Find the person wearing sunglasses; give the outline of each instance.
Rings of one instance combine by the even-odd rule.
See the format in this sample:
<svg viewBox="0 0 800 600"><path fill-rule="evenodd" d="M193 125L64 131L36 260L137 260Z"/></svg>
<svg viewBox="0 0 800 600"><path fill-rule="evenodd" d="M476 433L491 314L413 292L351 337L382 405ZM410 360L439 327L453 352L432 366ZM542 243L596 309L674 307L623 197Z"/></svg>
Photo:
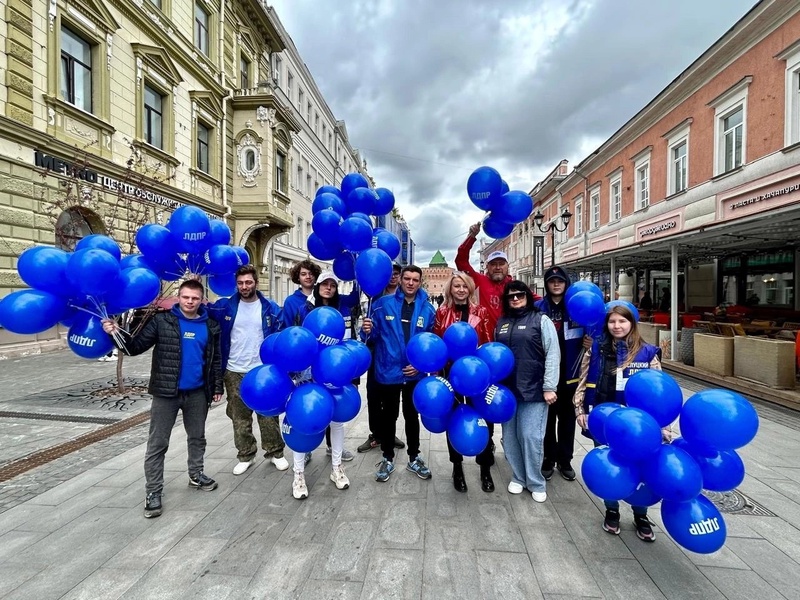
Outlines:
<svg viewBox="0 0 800 600"><path fill-rule="evenodd" d="M503 435L502 442L506 458L512 470L512 478L508 486L509 494L520 494L526 489L531 492L533 500L540 503L546 500L546 481L541 471L544 451L544 439L549 406L556 401L561 359L558 336L551 319L536 307L533 294L527 284L514 279L505 286L502 301L502 315L496 326L494 340L509 347L515 358L515 366L511 373L502 383L514 393L517 401L517 410L511 420L503 424Z"/></svg>

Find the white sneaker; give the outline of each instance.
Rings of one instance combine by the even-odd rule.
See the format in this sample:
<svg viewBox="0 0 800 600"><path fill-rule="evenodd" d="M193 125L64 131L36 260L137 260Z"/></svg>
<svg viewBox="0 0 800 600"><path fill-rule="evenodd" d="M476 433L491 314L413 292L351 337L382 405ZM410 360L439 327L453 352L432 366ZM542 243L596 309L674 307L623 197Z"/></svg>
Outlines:
<svg viewBox="0 0 800 600"><path fill-rule="evenodd" d="M508 485L508 492L512 494L520 494L523 492L524 488L521 484L517 483L518 482L511 481Z"/></svg>
<svg viewBox="0 0 800 600"><path fill-rule="evenodd" d="M272 457L271 461L275 468L280 471L284 471L288 469L289 465L288 460L284 457Z"/></svg>
<svg viewBox="0 0 800 600"><path fill-rule="evenodd" d="M345 473L344 469L341 465L337 467L333 467L330 476L330 480L334 482L336 486L339 490L347 489L350 484L349 480Z"/></svg>
<svg viewBox="0 0 800 600"><path fill-rule="evenodd" d="M547 496L546 492L538 492L534 491L533 493L532 491L532 497L534 501L538 503L542 503L546 501L547 497Z"/></svg>
<svg viewBox="0 0 800 600"><path fill-rule="evenodd" d="M233 473L235 475L240 475L244 473L254 464L254 460L243 462L239 461L235 467L234 466Z"/></svg>
<svg viewBox="0 0 800 600"><path fill-rule="evenodd" d="M308 497L308 490L303 473L295 473L292 488L292 494L294 498L299 500L304 499Z"/></svg>

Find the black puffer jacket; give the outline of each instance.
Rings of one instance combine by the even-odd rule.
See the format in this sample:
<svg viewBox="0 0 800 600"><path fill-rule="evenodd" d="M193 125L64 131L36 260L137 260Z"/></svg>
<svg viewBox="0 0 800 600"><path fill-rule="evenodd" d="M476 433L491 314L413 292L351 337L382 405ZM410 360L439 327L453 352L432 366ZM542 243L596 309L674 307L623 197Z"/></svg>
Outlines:
<svg viewBox="0 0 800 600"><path fill-rule="evenodd" d="M138 334L126 341L125 346L120 348L128 355L140 355L155 346L152 358L151 376L148 389L151 395L163 397L176 397L178 393L178 384L180 376L181 356L181 338L179 318L170 312L156 314ZM220 325L210 317L206 322L208 330L208 342L205 349L204 362L204 378L206 395L210 404L214 394L222 394L223 390L220 343Z"/></svg>

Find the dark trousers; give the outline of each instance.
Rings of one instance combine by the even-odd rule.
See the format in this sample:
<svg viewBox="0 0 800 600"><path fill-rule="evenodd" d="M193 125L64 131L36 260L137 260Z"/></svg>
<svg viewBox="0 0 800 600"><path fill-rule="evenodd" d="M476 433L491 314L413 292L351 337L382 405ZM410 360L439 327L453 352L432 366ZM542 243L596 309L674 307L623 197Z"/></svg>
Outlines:
<svg viewBox="0 0 800 600"><path fill-rule="evenodd" d="M374 364L370 364L366 380L366 391L369 429L374 439L380 441L381 437L382 411L382 401L380 391L375 390L378 383L375 379Z"/></svg>
<svg viewBox="0 0 800 600"><path fill-rule="evenodd" d="M478 465L490 467L495 464L494 455L492 448L493 442L494 424L490 422L486 421L489 432L489 439L486 446L475 458ZM454 464L459 464L463 462L463 455L458 452L453 447L450 441L449 433L446 433L446 438L450 462ZM473 403L468 397L465 402L471 407ZM458 400L463 400L463 397L457 396Z"/></svg>
<svg viewBox="0 0 800 600"><path fill-rule="evenodd" d="M544 466L551 467L556 464L563 465L569 464L573 457L574 441L576 426L576 420L573 403L573 398L576 387L572 386L560 385L557 390L557 401L549 406L544 442Z"/></svg>
<svg viewBox="0 0 800 600"><path fill-rule="evenodd" d="M400 384L382 384L375 381L375 390L382 402L381 417L382 421L378 430L380 434L381 448L384 457L393 462L394 456L394 445L396 430L396 423L399 415L401 396L402 398L402 408L405 424L407 452L410 459L416 458L419 453L420 442L419 438L420 432L420 426L418 413L413 403L413 392L417 382L413 381Z"/></svg>
<svg viewBox="0 0 800 600"><path fill-rule="evenodd" d="M182 411L184 428L187 436L188 458L187 464L189 476L193 476L203 471L205 447L206 449L205 426L209 405L204 389L200 388L192 391L181 391L177 397L170 398L154 396L151 405L150 424L148 441L144 464L146 483L146 493L162 492L164 480L163 476L165 456L168 449L171 433L176 421L178 410Z"/></svg>

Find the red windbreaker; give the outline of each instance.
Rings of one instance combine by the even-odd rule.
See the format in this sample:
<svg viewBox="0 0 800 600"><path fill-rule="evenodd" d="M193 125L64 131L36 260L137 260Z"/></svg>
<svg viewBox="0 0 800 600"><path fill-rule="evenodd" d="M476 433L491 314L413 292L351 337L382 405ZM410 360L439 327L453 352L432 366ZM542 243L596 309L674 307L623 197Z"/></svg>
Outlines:
<svg viewBox="0 0 800 600"><path fill-rule="evenodd" d="M492 340L494 332L494 328L490 323L488 312L484 307L470 302L468 320L468 324L474 328L478 335L478 344L481 345ZM449 326L460 320L460 310L456 310L454 305L443 305L436 311L435 321L433 329L433 333L441 337Z"/></svg>
<svg viewBox="0 0 800 600"><path fill-rule="evenodd" d="M494 282L487 276L474 270L469 261L469 254L477 238L469 237L459 246L455 261L457 269L471 276L475 282L479 293L479 304L488 311L490 331L490 340L494 340L494 329L502 311L502 296L505 285L513 279L510 275L500 282Z"/></svg>

